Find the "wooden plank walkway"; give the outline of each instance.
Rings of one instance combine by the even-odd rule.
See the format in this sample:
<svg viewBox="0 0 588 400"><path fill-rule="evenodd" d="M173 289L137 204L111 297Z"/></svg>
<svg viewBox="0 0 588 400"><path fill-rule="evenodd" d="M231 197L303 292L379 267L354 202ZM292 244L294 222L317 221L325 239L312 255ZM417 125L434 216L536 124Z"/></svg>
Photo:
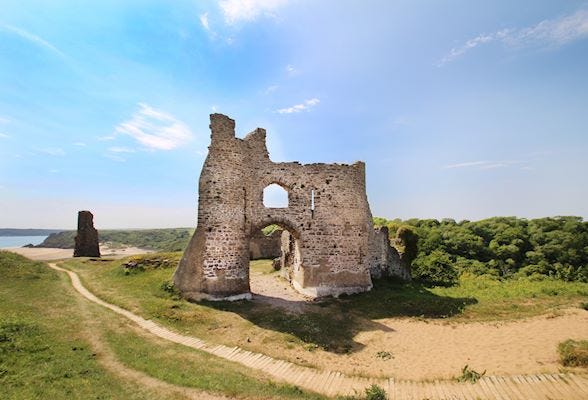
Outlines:
<svg viewBox="0 0 588 400"><path fill-rule="evenodd" d="M240 348L209 344L197 338L179 334L117 306L101 300L84 287L76 273L59 267L51 262L51 268L68 274L74 288L85 298L131 320L142 328L163 339L212 354L256 370L262 371L276 380L288 383L302 388L329 396L346 395L363 392L366 387L376 384L385 389L390 400L487 400L588 400L588 379L584 376L572 374L545 374L505 376L484 376L475 384L446 381L423 382L385 378L379 379L350 376L334 371L325 371L301 366L258 353L254 353Z"/></svg>

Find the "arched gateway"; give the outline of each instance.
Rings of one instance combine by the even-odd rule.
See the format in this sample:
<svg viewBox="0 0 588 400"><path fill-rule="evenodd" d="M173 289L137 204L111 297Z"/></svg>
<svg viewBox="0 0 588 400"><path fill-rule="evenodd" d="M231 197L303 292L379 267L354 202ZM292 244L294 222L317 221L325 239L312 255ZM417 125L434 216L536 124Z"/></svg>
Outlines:
<svg viewBox="0 0 588 400"><path fill-rule="evenodd" d="M377 240L378 231L374 231L365 189L365 163L358 162L351 165L339 164L301 164L297 162L275 163L270 160L265 141L267 132L259 127L242 139L235 137L235 121L221 114L211 114L211 145L200 176L197 229L174 275L174 283L184 296L191 299L231 299L250 298L249 273L249 240L257 230L270 224L279 224L284 230L282 241L289 241L289 251L282 252L282 262L294 288L308 296L315 297L367 291L372 288L371 273L378 275L390 269L388 240ZM276 183L288 192L287 207L267 208L263 202L264 188Z"/></svg>

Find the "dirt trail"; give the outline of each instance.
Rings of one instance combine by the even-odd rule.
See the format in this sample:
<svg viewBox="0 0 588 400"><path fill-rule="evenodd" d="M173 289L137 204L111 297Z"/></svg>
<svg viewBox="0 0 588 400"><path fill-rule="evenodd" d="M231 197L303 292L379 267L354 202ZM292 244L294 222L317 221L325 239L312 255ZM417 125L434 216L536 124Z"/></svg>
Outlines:
<svg viewBox="0 0 588 400"><path fill-rule="evenodd" d="M545 315L516 321L476 323L449 323L445 321L421 320L401 318L376 319L378 328L361 332L352 339L362 348L349 354L338 354L322 351L310 352L300 349L271 348L272 343L264 343L265 353L285 355L291 360L301 358L322 369L332 369L351 374L368 374L374 376L393 376L400 379L418 380L429 379L451 379L467 364L474 369L494 375L509 375L539 373L558 373L561 367L557 350L558 343L570 339L588 339L588 313L580 309L569 309L556 316ZM265 274L258 271L251 271L251 289L254 294L254 300L263 302L295 312L304 312L306 298L297 292L283 279L274 274ZM380 351L389 352L393 358L384 360L375 356Z"/></svg>
<svg viewBox="0 0 588 400"><path fill-rule="evenodd" d="M77 302L84 320L82 334L89 343L92 350L96 355L96 359L102 367L113 375L125 381L134 383L143 391L147 392L148 398L156 398L163 397L168 398L171 393L175 398L190 400L230 400L231 398L223 396L215 395L197 389L176 385L157 379L142 372L131 368L118 360L115 354L109 347L101 335L100 321L93 317L88 307L89 303L82 298L77 297Z"/></svg>
<svg viewBox="0 0 588 400"><path fill-rule="evenodd" d="M503 376L485 376L474 384L445 381L426 382L386 378L376 379L346 375L340 372L327 370L322 371L296 365L257 353L253 353L236 347L209 344L197 338L181 335L114 305L108 303L98 298L86 289L74 272L49 264L51 268L68 274L75 289L88 300L105 307L133 321L140 327L161 338L209 353L241 364L247 367L265 372L277 380L284 381L303 388L331 396L338 394L349 394L359 391L374 383L384 388L392 399L460 399L525 400L530 399L543 400L554 399L569 400L585 400L588 396L588 379L584 376L572 374L542 374Z"/></svg>

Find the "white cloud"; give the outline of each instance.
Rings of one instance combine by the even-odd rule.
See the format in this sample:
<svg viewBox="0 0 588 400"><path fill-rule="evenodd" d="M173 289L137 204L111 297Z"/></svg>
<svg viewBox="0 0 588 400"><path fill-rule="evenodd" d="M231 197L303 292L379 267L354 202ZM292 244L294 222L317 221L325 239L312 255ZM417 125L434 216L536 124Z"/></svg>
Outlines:
<svg viewBox="0 0 588 400"><path fill-rule="evenodd" d="M474 161L470 162L466 162L454 164L447 165L443 167L445 169L470 168L474 167L478 169L484 170L500 168L509 167L513 165L522 164L526 163L523 161Z"/></svg>
<svg viewBox="0 0 588 400"><path fill-rule="evenodd" d="M126 162L126 159L123 157L116 154L104 154L104 157L108 158L114 161L121 162Z"/></svg>
<svg viewBox="0 0 588 400"><path fill-rule="evenodd" d="M284 108L276 110L279 114L286 114L297 113L303 111L307 111L321 102L318 98L313 98L307 100L302 103L286 108Z"/></svg>
<svg viewBox="0 0 588 400"><path fill-rule="evenodd" d="M2 30L13 33L35 45L50 51L59 56L63 58L68 58L63 52L53 45L44 39L36 35L24 30L10 25L6 25L0 24L0 30Z"/></svg>
<svg viewBox="0 0 588 400"><path fill-rule="evenodd" d="M85 147L86 145L86 143L82 142L74 142L73 145L81 147Z"/></svg>
<svg viewBox="0 0 588 400"><path fill-rule="evenodd" d="M270 85L265 89L264 94L268 95L276 91L279 87L278 85Z"/></svg>
<svg viewBox="0 0 588 400"><path fill-rule="evenodd" d="M105 135L107 136L103 136L96 138L100 141L111 141L116 139L117 138L113 135Z"/></svg>
<svg viewBox="0 0 588 400"><path fill-rule="evenodd" d="M512 47L528 47L535 46L551 48L555 48L579 39L588 38L588 10L582 9L572 14L553 19L543 21L533 26L520 29L506 29L488 34L482 34L465 42L462 46L452 48L436 65L440 67L454 60L469 51L479 46L493 42L499 42Z"/></svg>
<svg viewBox="0 0 588 400"><path fill-rule="evenodd" d="M299 71L292 65L287 65L286 68L286 72L291 75L295 74Z"/></svg>
<svg viewBox="0 0 588 400"><path fill-rule="evenodd" d="M0 138L7 139L5 138L10 138L10 136L6 134L2 133L0 133Z"/></svg>
<svg viewBox="0 0 588 400"><path fill-rule="evenodd" d="M57 157L65 156L66 152L62 149L57 147L49 147L47 148L37 149L38 152Z"/></svg>
<svg viewBox="0 0 588 400"><path fill-rule="evenodd" d="M135 150L130 148L124 147L120 147L114 146L116 147L111 147L107 150L113 153L134 153L135 151Z"/></svg>
<svg viewBox="0 0 588 400"><path fill-rule="evenodd" d="M199 17L201 23L205 30L210 31L210 29L208 17L208 13L207 12L202 14Z"/></svg>
<svg viewBox="0 0 588 400"><path fill-rule="evenodd" d="M442 168L448 169L457 168L473 167L476 166L484 165L488 163L487 161L474 161L472 162L467 162L455 164L447 165Z"/></svg>
<svg viewBox="0 0 588 400"><path fill-rule="evenodd" d="M224 15L225 21L228 24L234 24L241 21L253 21L262 15L267 16L273 16L278 8L286 4L288 0L220 0L219 5Z"/></svg>
<svg viewBox="0 0 588 400"><path fill-rule="evenodd" d="M170 114L152 107L143 103L139 103L139 110L133 114L130 119L118 125L115 129L115 133L128 135L135 139L142 145L149 149L156 150L171 150L184 144L192 138L192 134L187 125L180 121Z"/></svg>
<svg viewBox="0 0 588 400"><path fill-rule="evenodd" d="M0 123L5 124L6 124L10 122L10 119L5 117L0 117Z"/></svg>

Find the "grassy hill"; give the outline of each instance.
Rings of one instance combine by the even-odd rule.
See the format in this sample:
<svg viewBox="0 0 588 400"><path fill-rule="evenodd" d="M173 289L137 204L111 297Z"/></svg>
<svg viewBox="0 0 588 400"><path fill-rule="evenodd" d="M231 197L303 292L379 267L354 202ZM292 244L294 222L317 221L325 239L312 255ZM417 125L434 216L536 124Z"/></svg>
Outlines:
<svg viewBox="0 0 588 400"><path fill-rule="evenodd" d="M194 230L190 228L172 228L168 229L123 230L99 230L99 240L103 243L109 243L112 247L129 246L133 246L146 249L161 251L183 251L186 247L192 235ZM54 233L50 235L40 244L35 247L56 248L63 248L67 249L74 248L75 231L63 231L65 232Z"/></svg>

